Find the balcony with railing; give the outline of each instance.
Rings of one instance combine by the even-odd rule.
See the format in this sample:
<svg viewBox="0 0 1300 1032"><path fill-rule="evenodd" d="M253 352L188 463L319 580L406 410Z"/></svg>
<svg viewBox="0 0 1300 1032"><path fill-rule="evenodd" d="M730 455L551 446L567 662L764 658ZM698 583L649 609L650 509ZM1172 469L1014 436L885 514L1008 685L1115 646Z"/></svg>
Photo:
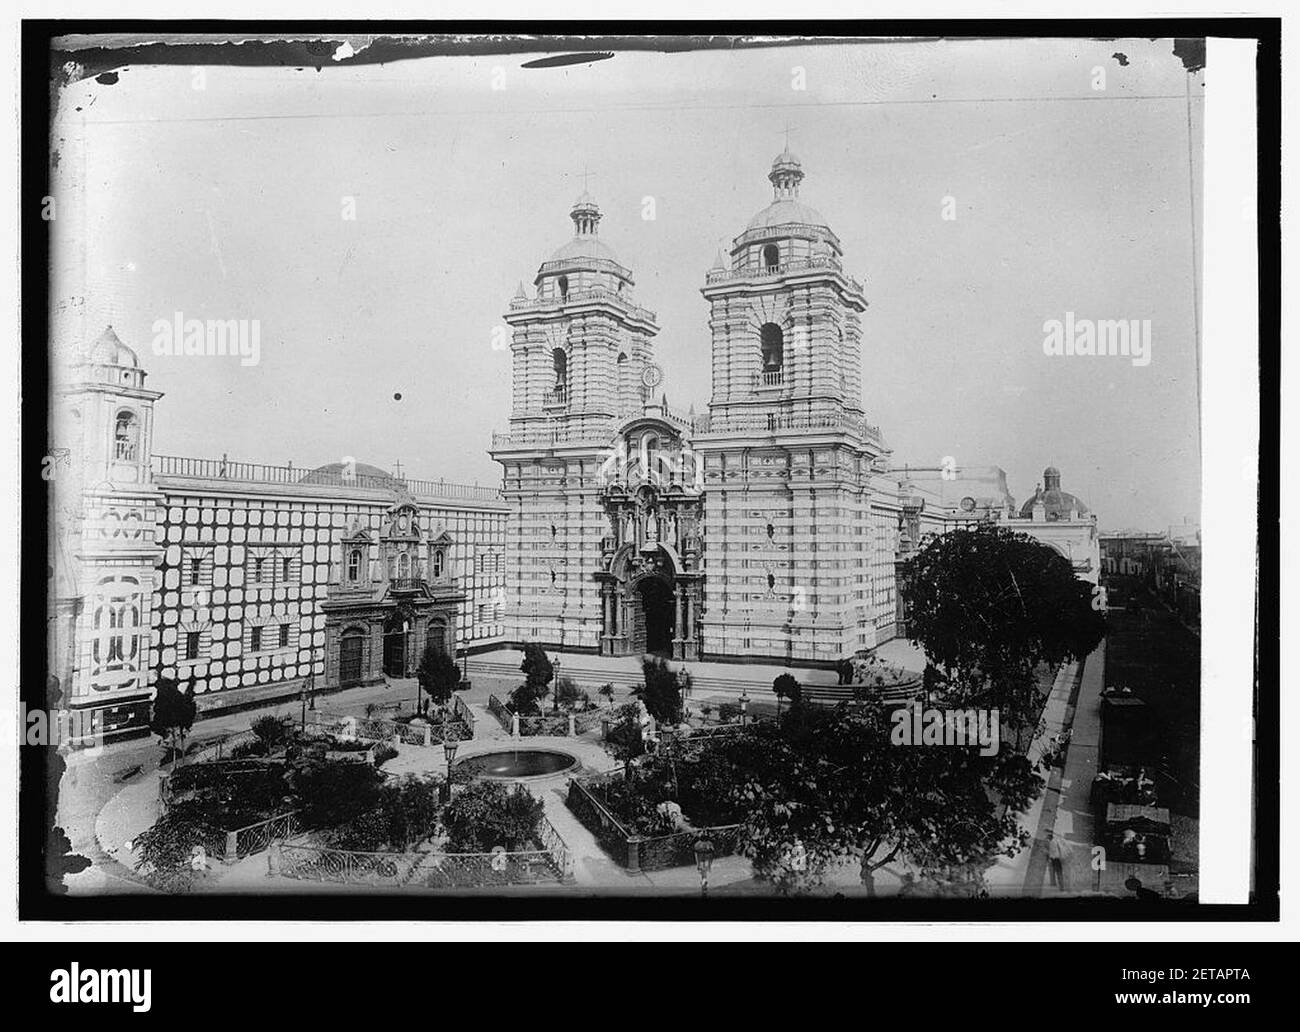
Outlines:
<svg viewBox="0 0 1300 1032"><path fill-rule="evenodd" d="M733 269L713 269L706 274L706 285L712 285L738 281L766 279L809 272L830 271L838 274L860 293L864 290L862 283L844 273L840 261L832 257L814 257L786 261L773 266L750 266Z"/></svg>
<svg viewBox="0 0 1300 1032"><path fill-rule="evenodd" d="M137 454L136 442L125 439L116 439L114 442L114 458L119 461L135 461Z"/></svg>
<svg viewBox="0 0 1300 1032"><path fill-rule="evenodd" d="M427 583L424 577L418 576L407 576L393 579L389 582L390 590L394 593L420 593L425 590Z"/></svg>
<svg viewBox="0 0 1300 1032"><path fill-rule="evenodd" d="M653 323L657 317L654 312L636 305L624 294L604 288L591 288L586 290L574 290L563 296L547 297L532 299L517 298L510 303L509 309L511 314L515 313L558 308L563 305L572 306L581 304L598 303L612 304L634 319ZM544 265L542 272L547 272Z"/></svg>
<svg viewBox="0 0 1300 1032"><path fill-rule="evenodd" d="M754 389L778 387L784 385L785 381L783 368L767 369L754 375L753 380Z"/></svg>
<svg viewBox="0 0 1300 1032"><path fill-rule="evenodd" d="M565 410L569 407L570 393L568 385L564 382L556 385L547 392L543 399L543 409L547 411Z"/></svg>

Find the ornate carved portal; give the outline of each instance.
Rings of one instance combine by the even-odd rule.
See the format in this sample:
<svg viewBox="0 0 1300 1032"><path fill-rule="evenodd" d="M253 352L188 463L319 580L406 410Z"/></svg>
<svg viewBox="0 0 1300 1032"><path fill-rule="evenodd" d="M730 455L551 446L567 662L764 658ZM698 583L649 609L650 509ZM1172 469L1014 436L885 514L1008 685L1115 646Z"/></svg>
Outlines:
<svg viewBox="0 0 1300 1032"><path fill-rule="evenodd" d="M699 570L701 498L675 483L666 489L644 483L629 491L626 484L614 484L605 491L605 504L612 532L604 541L601 570L603 618L602 653L608 655L637 655L653 653L677 659L698 659L700 654L698 629L703 575Z"/></svg>

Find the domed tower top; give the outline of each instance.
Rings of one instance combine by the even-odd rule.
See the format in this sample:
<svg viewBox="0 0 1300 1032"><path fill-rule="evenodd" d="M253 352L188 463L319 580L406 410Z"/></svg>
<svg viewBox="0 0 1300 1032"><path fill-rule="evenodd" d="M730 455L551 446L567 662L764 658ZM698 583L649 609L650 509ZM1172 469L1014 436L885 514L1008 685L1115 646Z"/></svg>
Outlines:
<svg viewBox="0 0 1300 1032"><path fill-rule="evenodd" d="M783 152L774 159L768 178L774 184L774 201L795 200L798 196L799 184L804 177L800 160L789 150L788 142Z"/></svg>
<svg viewBox="0 0 1300 1032"><path fill-rule="evenodd" d="M586 189L576 200L570 214L575 226L575 237L596 236L598 232L598 224L602 216L599 208L595 200Z"/></svg>
<svg viewBox="0 0 1300 1032"><path fill-rule="evenodd" d="M534 281L540 298L566 299L572 292L602 289L623 294L633 285L631 271L622 264L616 254L597 236L602 213L597 202L585 189L574 203L569 214L574 226L574 236L559 248L542 264Z"/></svg>

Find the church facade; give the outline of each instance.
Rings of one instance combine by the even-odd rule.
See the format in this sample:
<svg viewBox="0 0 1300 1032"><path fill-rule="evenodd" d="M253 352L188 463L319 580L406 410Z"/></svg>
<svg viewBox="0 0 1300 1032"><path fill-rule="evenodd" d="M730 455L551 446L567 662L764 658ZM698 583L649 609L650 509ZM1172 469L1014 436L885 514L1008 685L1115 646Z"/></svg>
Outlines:
<svg viewBox="0 0 1300 1032"><path fill-rule="evenodd" d="M972 495L950 497L957 470L941 470L943 490L935 492L921 478L895 469L890 448L861 405L864 287L847 272L841 242L822 215L800 198L804 168L787 146L769 169L772 199L744 228L706 274L701 291L709 306L713 390L705 414L671 410L654 352L655 315L636 302L633 275L599 236L600 208L586 191L572 207L573 237L538 267L531 296L521 284L504 317L512 329L512 404L507 431L494 435L491 455L503 466L503 497L507 503L505 635L512 642L536 641L560 650L819 666L879 645L902 633L904 617L897 590L897 567L929 536L977 520L1010 521L1068 556L1077 574L1096 581L1096 517L1060 500L1059 477L1018 512L1001 470L994 469L992 492L977 471Z"/></svg>

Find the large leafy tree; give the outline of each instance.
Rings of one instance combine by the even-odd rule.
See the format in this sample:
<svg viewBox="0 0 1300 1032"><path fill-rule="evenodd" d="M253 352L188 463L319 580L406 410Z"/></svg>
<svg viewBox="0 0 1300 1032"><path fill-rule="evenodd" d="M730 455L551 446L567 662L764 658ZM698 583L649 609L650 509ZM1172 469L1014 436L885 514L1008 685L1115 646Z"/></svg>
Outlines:
<svg viewBox="0 0 1300 1032"><path fill-rule="evenodd" d="M1038 664L1056 665L1069 659L1082 659L1098 645L1105 633L1105 617L1094 601L1093 586L1075 577L1070 562L1049 546L999 525L983 524L975 528L957 530L933 539L905 564L900 589L911 610L909 636L924 648L930 660L944 670L949 700L958 705L999 708L1003 723L1017 728L1037 719L1039 699L1033 673Z"/></svg>
<svg viewBox="0 0 1300 1032"><path fill-rule="evenodd" d="M831 712L796 706L783 722L759 723L747 734L709 745L709 771L700 773L714 806L743 813L740 850L751 859L756 874L785 892L799 891L819 883L829 869L855 857L860 863L863 882L870 886L875 872L895 859L904 859L926 871L983 867L999 854L1014 855L1029 839L1015 818L1036 797L1044 782L1024 757L1008 749L986 757L976 747L902 746L891 743L892 719L883 708L842 706Z"/></svg>

